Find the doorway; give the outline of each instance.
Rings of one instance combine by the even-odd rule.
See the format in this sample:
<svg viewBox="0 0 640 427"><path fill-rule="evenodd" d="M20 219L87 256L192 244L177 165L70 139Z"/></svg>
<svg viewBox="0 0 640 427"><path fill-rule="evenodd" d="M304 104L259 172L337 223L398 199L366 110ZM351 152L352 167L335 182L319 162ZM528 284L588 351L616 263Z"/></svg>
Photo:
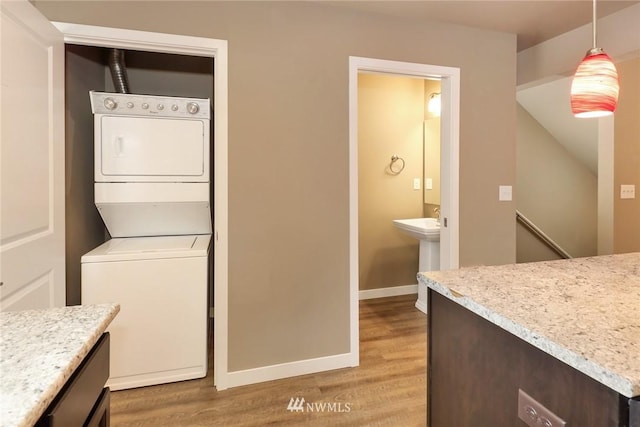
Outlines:
<svg viewBox="0 0 640 427"><path fill-rule="evenodd" d="M228 163L228 143L228 106L227 41L221 40L112 28L63 23L53 23L63 34L65 44L114 48L182 55L199 56L213 59L213 97L212 102L214 114L212 119L214 171L213 200L213 267L214 299L216 306L214 329L214 385L219 391L228 388L228 363L227 359L228 339L227 333L228 317Z"/></svg>
<svg viewBox="0 0 640 427"><path fill-rule="evenodd" d="M441 81L441 204L442 227L440 237L440 251L441 269L452 269L458 267L459 252L458 248L459 224L458 218L459 168L459 95L460 81L458 68L357 57L350 57L349 66L349 183L350 205L349 235L350 247L350 318L351 356L356 366L359 358L359 311L358 307L359 295L359 272L358 169L358 75L368 73L412 77L426 79L436 79Z"/></svg>

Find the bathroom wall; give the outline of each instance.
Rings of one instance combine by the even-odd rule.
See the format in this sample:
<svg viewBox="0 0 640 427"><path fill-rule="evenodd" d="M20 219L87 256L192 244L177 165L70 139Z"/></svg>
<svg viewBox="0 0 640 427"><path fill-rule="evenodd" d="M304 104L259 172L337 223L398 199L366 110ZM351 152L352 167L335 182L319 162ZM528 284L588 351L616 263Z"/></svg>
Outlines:
<svg viewBox="0 0 640 427"><path fill-rule="evenodd" d="M358 79L358 160L359 220L359 285L361 290L416 284L416 276L418 269L418 241L398 230L391 222L395 219L417 218L422 216L422 189L413 190L413 181L416 177L422 183L423 159L423 139L424 97L422 79L371 74L360 74ZM404 169L396 174L390 168L398 171L403 162L399 160L391 166L390 159L394 154L404 160Z"/></svg>
<svg viewBox="0 0 640 427"><path fill-rule="evenodd" d="M640 251L640 58L615 63L619 74L620 90L619 103L614 116L614 132L615 136L614 163L614 253L620 253ZM636 186L636 199L619 199L621 184L632 184Z"/></svg>
<svg viewBox="0 0 640 427"><path fill-rule="evenodd" d="M33 1L50 20L225 39L229 45L229 370L235 371L341 354L349 352L349 148L348 67L349 55L447 66L460 67L460 264L502 264L515 261L515 204L497 201L498 185L515 184L515 107L516 35L453 25L361 13L324 2L189 2Z"/></svg>
<svg viewBox="0 0 640 427"><path fill-rule="evenodd" d="M586 166L576 159L560 144L522 107L518 103L517 110L517 177L516 184L517 192L516 203L517 209L574 257L597 255L597 177ZM549 258L542 256L537 242L522 237L523 230L519 230L517 240L517 262L523 262L557 258L552 252L548 252Z"/></svg>

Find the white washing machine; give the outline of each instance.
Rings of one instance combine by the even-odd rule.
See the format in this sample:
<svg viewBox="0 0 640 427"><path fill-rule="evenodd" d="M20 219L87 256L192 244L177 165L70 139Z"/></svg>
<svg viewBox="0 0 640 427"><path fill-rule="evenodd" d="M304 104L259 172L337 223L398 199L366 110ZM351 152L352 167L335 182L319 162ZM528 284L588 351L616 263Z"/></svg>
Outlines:
<svg viewBox="0 0 640 427"><path fill-rule="evenodd" d="M203 377L207 374L207 333L211 230L210 187L210 104L208 99L180 98L144 95L90 92L94 121L95 167L95 204L113 238L81 257L81 303L86 304L111 302L120 303L121 311L109 327L111 335L111 354L109 386L116 390Z"/></svg>
<svg viewBox="0 0 640 427"><path fill-rule="evenodd" d="M189 235L111 239L83 256L81 274L83 304L118 302L121 310L108 328L111 335L110 375L107 385L113 390L123 389L204 377L207 372L207 336L208 304L207 293L210 235Z"/></svg>

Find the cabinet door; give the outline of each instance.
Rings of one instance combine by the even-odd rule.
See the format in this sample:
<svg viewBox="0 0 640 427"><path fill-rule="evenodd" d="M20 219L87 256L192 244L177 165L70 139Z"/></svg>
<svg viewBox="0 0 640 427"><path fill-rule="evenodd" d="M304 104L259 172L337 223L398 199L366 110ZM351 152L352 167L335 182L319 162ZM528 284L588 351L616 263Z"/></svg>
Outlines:
<svg viewBox="0 0 640 427"><path fill-rule="evenodd" d="M62 34L26 0L14 1L0 0L1 57L0 86L1 90L0 147L0 282L0 310L12 310L61 306L65 305L64 190L64 47Z"/></svg>

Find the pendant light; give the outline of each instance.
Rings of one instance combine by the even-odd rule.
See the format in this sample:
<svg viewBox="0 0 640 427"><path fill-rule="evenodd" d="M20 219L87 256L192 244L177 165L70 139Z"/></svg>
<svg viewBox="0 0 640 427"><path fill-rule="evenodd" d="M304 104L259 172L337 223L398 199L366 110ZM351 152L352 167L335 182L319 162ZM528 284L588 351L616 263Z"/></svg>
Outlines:
<svg viewBox="0 0 640 427"><path fill-rule="evenodd" d="M571 87L571 106L574 116L583 118L592 117L599 117L613 114L617 105L619 89L617 70L610 58L601 48L597 47L596 38L596 0L593 0L593 48L587 51L586 55L578 67L574 76Z"/></svg>

